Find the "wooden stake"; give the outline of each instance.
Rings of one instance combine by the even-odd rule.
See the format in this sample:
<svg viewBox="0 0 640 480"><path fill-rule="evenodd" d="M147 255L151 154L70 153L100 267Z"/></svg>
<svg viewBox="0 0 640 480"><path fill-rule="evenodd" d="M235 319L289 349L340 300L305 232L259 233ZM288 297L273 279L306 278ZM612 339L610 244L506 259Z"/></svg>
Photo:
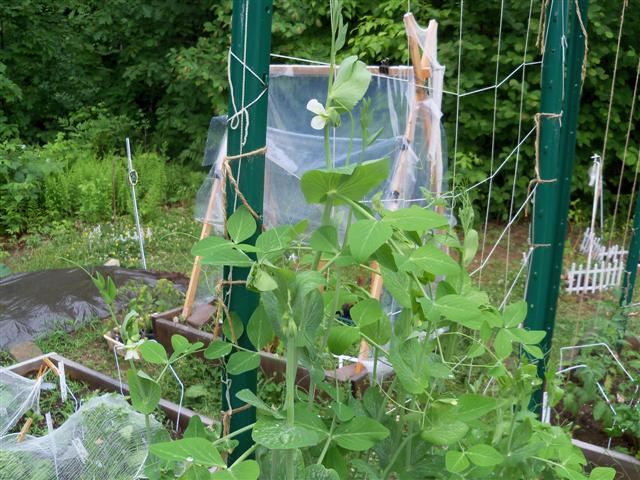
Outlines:
<svg viewBox="0 0 640 480"><path fill-rule="evenodd" d="M431 58L435 59L437 54L437 21L431 20L426 31L427 39L425 47L421 55L418 29L418 25L412 13L407 13L404 17L404 22L409 44L409 51L414 73L415 89L415 102L410 109L405 130L405 139L407 146L399 155L396 167L391 182L391 191L394 198L399 200L388 205L390 210L395 210L399 207L399 203L404 197L403 186L411 167L411 162L409 157L410 147L414 140L419 104L426 99L425 83L432 74ZM433 158L431 165L431 189L438 197L441 192L441 168L438 168L437 161L442 159ZM371 296L379 300L382 294L383 282L380 273L371 273ZM357 373L364 369L363 361L369 357L369 346L366 340L361 340L357 364L355 369ZM423 116L423 126L425 140L429 139L431 131L431 124L429 116ZM374 261L371 265L373 269L379 272L379 265ZM443 207L438 207L438 212L443 213Z"/></svg>
<svg viewBox="0 0 640 480"><path fill-rule="evenodd" d="M26 422L25 423L21 429L17 437L17 443L21 443L24 439L30 428L33 422L32 418L27 418Z"/></svg>
<svg viewBox="0 0 640 480"><path fill-rule="evenodd" d="M48 357L43 357L43 361L47 366L49 368L58 376L59 376L59 371L58 369ZM46 374L46 368L43 372L43 376L45 372Z"/></svg>
<svg viewBox="0 0 640 480"><path fill-rule="evenodd" d="M194 262L182 312L182 317L185 319L191 315L199 281L201 269L201 262L202 258L196 255ZM210 222L214 211L216 198L219 194L225 178L219 178L214 176L210 195L205 215L203 219L203 226L201 231L200 240L209 236L211 231L212 226ZM226 156L227 143L226 132L220 143L218 155L214 167L221 164L221 160Z"/></svg>

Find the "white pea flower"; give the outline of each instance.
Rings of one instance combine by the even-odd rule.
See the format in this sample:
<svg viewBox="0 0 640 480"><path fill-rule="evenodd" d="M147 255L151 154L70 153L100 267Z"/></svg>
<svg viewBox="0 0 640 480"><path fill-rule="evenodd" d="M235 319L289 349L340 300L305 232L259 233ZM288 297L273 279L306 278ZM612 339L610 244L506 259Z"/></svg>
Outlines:
<svg viewBox="0 0 640 480"><path fill-rule="evenodd" d="M311 121L311 126L313 129L320 130L324 129L328 119L327 113L323 105L316 99L311 99L307 104L306 108L313 113L316 114Z"/></svg>
<svg viewBox="0 0 640 480"><path fill-rule="evenodd" d="M129 340L125 346L125 360L129 360L131 359L136 360L140 359L139 347L144 343L144 340L140 340L136 342Z"/></svg>

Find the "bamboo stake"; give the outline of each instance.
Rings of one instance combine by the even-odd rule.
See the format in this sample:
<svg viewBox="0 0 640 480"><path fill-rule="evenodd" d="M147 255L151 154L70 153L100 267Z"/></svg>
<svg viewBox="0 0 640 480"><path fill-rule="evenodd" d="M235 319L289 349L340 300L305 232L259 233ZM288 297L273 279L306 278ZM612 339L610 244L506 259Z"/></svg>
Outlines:
<svg viewBox="0 0 640 480"><path fill-rule="evenodd" d="M414 73L415 89L415 101L409 112L405 129L405 135L406 147L400 153L391 183L391 190L393 197L397 201L390 203L389 210L396 210L399 206L399 202L404 198L403 191L403 183L409 174L411 166L411 162L409 156L410 150L409 146L413 144L415 133L419 104L426 99L426 90L424 86L432 72L429 58L429 54L434 58L435 41L437 33L437 22L431 21L427 30L427 37L432 49L425 48L421 56L418 29L418 25L412 13L407 13L404 17L404 22L409 44L409 51ZM372 298L381 299L383 287L383 280L379 272L379 264L374 261L370 266L379 273L371 273L371 287L370 291ZM369 343L363 339L360 344L358 359L355 370L359 374L364 368L363 361L369 357ZM431 164L432 191L439 195L441 188L441 176L437 176L436 159ZM431 127L429 116L423 116L423 125L426 140L430 137ZM437 188L434 188L434 182L437 182Z"/></svg>
<svg viewBox="0 0 640 480"><path fill-rule="evenodd" d="M202 258L196 255L193 265L188 287L182 312L182 317L185 319L191 315L199 281L201 269L201 262ZM211 231L212 226L210 222L215 208L216 198L219 194L225 178L214 177L207 208L203 221L203 225L200 236L200 240L209 236ZM226 132L221 141L217 158L214 167L221 164L221 160L226 156L227 141Z"/></svg>
<svg viewBox="0 0 640 480"><path fill-rule="evenodd" d="M17 437L16 441L17 443L21 443L24 439L30 428L33 422L33 418L27 418L26 422L25 423L21 429Z"/></svg>

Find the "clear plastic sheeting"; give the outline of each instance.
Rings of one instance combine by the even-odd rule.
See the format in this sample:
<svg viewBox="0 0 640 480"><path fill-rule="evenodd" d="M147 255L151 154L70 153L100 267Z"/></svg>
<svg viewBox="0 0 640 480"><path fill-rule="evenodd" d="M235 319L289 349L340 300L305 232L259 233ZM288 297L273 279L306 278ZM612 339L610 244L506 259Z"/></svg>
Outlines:
<svg viewBox="0 0 640 480"><path fill-rule="evenodd" d="M370 121L368 127L369 137L382 127L382 132L367 148L363 148L361 122L365 112L362 101L355 108L352 120L345 114L341 125L331 131L330 146L336 167L387 157L391 160L388 179L377 192L372 192L368 200L378 192L382 193L381 201L391 210L415 204L425 205L425 195L432 190L432 171L437 172L440 179L444 178L443 169L442 130L440 126L440 110L431 94L418 103L412 67L392 67L388 75L374 74L365 98L369 101ZM312 113L306 107L308 101L315 98L322 102L326 99L328 68L313 66L271 66L264 192L264 218L266 227L295 223L307 219L312 227L320 225L321 205L307 205L299 186L300 179L305 171L326 167L323 131L314 130L311 126ZM226 118L214 117L211 122L205 155L205 165L212 165L211 171L197 194L196 219L213 224L218 233L222 232L223 218L222 206L221 167L226 154ZM434 161L439 161L441 166L431 167ZM436 190L443 191L445 187L441 185ZM441 80L435 86L442 88Z"/></svg>
<svg viewBox="0 0 640 480"><path fill-rule="evenodd" d="M39 411L39 404L40 392L42 385L43 377L34 380L23 377L9 370L0 368L0 438L14 427L27 411L32 410Z"/></svg>
<svg viewBox="0 0 640 480"><path fill-rule="evenodd" d="M93 398L86 403L59 428L42 437L29 437L21 442L17 442L17 434L0 438L0 478L15 480L131 480L139 477L142 471L148 455L148 445L145 426L145 417L133 410L123 397L111 394ZM151 430L156 431L161 427L157 422L151 421Z"/></svg>

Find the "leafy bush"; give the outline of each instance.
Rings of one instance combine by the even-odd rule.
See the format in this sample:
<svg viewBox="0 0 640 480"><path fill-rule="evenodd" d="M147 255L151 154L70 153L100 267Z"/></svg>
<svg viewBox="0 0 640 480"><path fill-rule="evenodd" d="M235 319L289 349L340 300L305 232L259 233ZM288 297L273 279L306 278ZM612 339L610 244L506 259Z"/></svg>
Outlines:
<svg viewBox="0 0 640 480"><path fill-rule="evenodd" d="M37 149L25 146L17 142L5 142L0 145L0 193L2 197L0 204L0 230L13 234L17 233L28 227L31 220L36 219L39 213L41 194L41 184L45 176L60 170L60 164L40 155Z"/></svg>
<svg viewBox="0 0 640 480"><path fill-rule="evenodd" d="M58 135L56 140L41 147L27 147L15 141L0 144L0 189L3 199L0 209L0 232L14 234L58 221L69 219L92 223L110 220L114 215L132 214L132 202L127 173L127 160L125 156L107 152L106 143L94 139L102 137L87 130L83 130L92 140L65 137L62 133ZM134 164L140 179L136 189L139 210L144 219L149 219L157 215L163 205L191 200L195 195L202 173L178 164L170 164L164 155L154 152L143 152L135 155Z"/></svg>

